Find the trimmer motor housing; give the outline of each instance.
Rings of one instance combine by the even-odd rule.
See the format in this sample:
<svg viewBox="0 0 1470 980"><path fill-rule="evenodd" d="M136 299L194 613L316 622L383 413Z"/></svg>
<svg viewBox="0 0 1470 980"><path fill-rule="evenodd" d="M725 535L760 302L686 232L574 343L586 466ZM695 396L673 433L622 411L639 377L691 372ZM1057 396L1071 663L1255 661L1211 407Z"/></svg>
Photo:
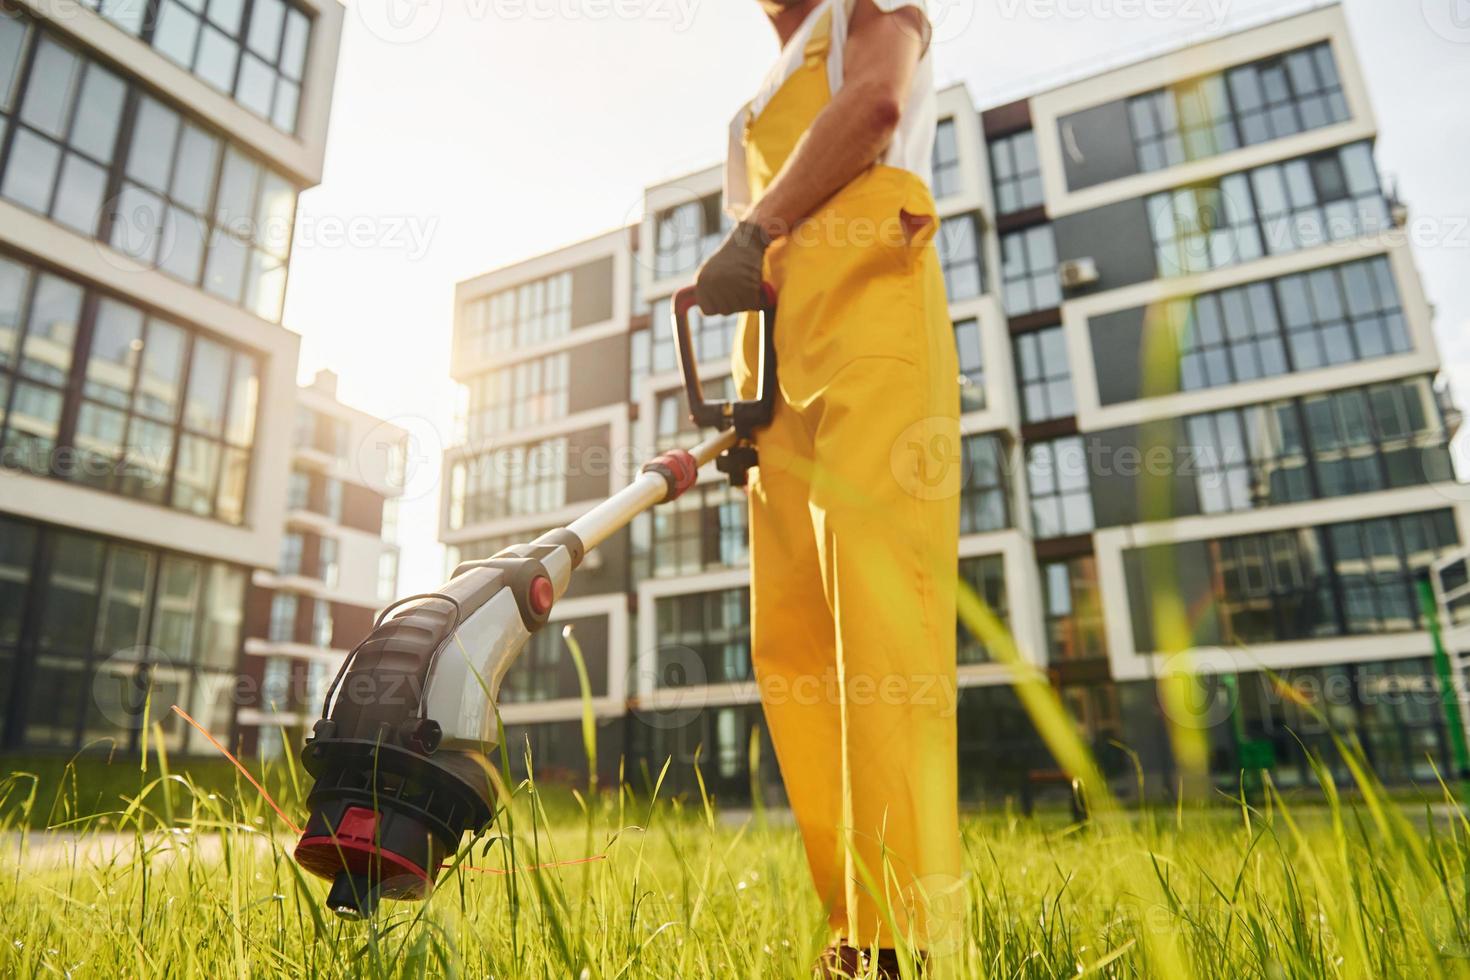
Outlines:
<svg viewBox="0 0 1470 980"><path fill-rule="evenodd" d="M316 781L307 798L311 813L294 855L301 867L333 882L327 904L344 916L370 916L380 898L425 899L444 861L455 852L464 832L483 829L494 813L488 754L498 740L494 703L504 675L533 632L545 625L552 603L564 590L584 548L573 533L561 529L487 560L462 564L441 591L407 598L388 610L368 637L349 655L326 696L323 713L303 751L303 764Z"/></svg>

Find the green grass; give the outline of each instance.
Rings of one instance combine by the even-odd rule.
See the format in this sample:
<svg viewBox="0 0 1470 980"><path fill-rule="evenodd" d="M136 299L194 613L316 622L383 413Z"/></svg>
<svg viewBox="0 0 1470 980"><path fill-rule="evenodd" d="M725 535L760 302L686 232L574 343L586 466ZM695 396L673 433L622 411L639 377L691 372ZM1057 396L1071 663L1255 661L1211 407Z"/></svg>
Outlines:
<svg viewBox="0 0 1470 980"><path fill-rule="evenodd" d="M463 857L479 867L530 866L602 853L602 860L506 876L459 869L446 875L428 904L391 904L371 923L344 922L323 911L324 883L303 877L289 859L290 833L243 780L222 792L213 766L202 783L153 757L144 773L128 762L132 783L102 811L78 817L63 779L43 798L31 776L14 772L0 786L0 975L147 976L804 977L826 938L795 830L776 816L721 817L714 803L607 789L593 793L520 784L493 831L466 846ZM1258 803L1100 813L1089 825L1071 826L1058 814L1032 820L1004 813L973 815L964 824L968 888L950 930L951 947L930 975L973 977L1127 976L1131 977L1470 976L1470 825L1446 796L1414 807L1386 802L1366 772L1352 802L1328 789L1318 805L1286 804L1268 791ZM296 773L278 767L267 781L294 817L302 813ZM43 810L53 829L31 830Z"/></svg>

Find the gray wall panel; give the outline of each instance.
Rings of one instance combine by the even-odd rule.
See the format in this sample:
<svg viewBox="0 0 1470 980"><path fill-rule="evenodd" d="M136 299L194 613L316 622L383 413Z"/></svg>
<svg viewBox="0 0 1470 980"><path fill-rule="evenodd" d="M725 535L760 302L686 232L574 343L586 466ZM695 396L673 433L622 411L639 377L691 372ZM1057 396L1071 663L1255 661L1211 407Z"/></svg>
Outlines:
<svg viewBox="0 0 1470 980"><path fill-rule="evenodd" d="M615 404L627 404L629 388L629 336L624 332L612 336L577 346L570 350L569 367L571 382L569 393L569 413L576 413Z"/></svg>
<svg viewBox="0 0 1470 980"><path fill-rule="evenodd" d="M572 295L571 324L574 329L610 319L612 315L613 301L614 260L611 256L575 268L572 273Z"/></svg>
<svg viewBox="0 0 1470 980"><path fill-rule="evenodd" d="M1139 170L1125 100L1117 100L1062 117L1058 121L1065 175L1069 190L1075 191L1136 174Z"/></svg>
<svg viewBox="0 0 1470 980"><path fill-rule="evenodd" d="M1157 263L1145 205L1143 199L1131 199L1092 210L1058 218L1053 223L1059 260L1090 258L1096 263L1101 278L1097 285L1068 293L1073 297L1148 281L1157 277Z"/></svg>

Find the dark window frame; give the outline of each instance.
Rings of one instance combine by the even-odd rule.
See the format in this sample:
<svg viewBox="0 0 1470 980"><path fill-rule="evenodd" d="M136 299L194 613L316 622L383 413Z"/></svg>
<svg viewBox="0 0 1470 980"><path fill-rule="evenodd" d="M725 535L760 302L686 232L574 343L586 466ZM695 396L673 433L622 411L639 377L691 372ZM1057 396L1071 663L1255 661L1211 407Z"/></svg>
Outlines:
<svg viewBox="0 0 1470 980"><path fill-rule="evenodd" d="M1322 41L1138 94L1125 100L1130 134L1138 173L1151 173L1348 121L1352 118L1330 41ZM1285 88L1284 95L1273 100L1258 77L1265 71L1278 71ZM1241 106L1246 78L1255 77L1262 104ZM1298 91L1300 81L1295 70L1304 58L1313 75L1314 86L1308 91ZM1321 102L1325 120L1309 125L1303 105ZM1295 128L1284 130L1278 126L1281 111L1290 111ZM1256 119L1270 120L1265 132L1259 133L1249 124Z"/></svg>
<svg viewBox="0 0 1470 980"><path fill-rule="evenodd" d="M248 523L255 458L254 449L265 399L262 395L267 357L235 341L155 311L119 295L0 251L0 262L17 266L26 278L14 350L21 353L30 331L34 298L44 279L51 279L79 292L81 300L65 379L48 383L23 374L20 359L0 366L0 453L10 454L16 396L22 385L43 387L61 400L56 434L44 468L12 467L7 457L0 465L122 496L138 502L213 519L237 527ZM87 376L97 338L97 321L105 303L136 313L142 321L142 341L132 371L127 408L111 405L88 390ZM167 419L138 410L149 332L158 325L182 334L175 404ZM102 486L81 478L84 451L77 446L78 422L88 405L125 414L122 454L111 461ZM220 427L217 433L193 427L187 417L195 352L203 342L221 348L226 358L226 384L219 399ZM170 434L169 458L158 498L127 491L129 453L135 448L131 436L135 423L167 427ZM210 485L210 509L207 514L175 503L181 449L186 439L207 441L216 455ZM238 443L230 433L240 363L254 364L254 402L247 419L248 441ZM238 513L222 505L222 481L228 462L244 460L244 479L239 484Z"/></svg>
<svg viewBox="0 0 1470 980"><path fill-rule="evenodd" d="M1227 174L1212 180L1179 186L1147 195L1144 200L1159 278L1165 279L1237 266L1260 258L1293 253L1366 236L1389 227L1388 203L1370 140L1360 140L1315 153ZM1286 204L1285 209L1262 207L1263 189L1269 187ZM1372 190L1351 187L1351 171L1372 179ZM1335 170L1342 178L1341 190L1327 187L1324 173ZM1301 203L1291 196L1308 190L1300 176L1305 171L1312 201Z"/></svg>
<svg viewBox="0 0 1470 980"><path fill-rule="evenodd" d="M938 121L931 153L931 167L933 194L936 200L941 200L959 193L963 188L962 154L960 150L958 138L958 124L955 116L946 116Z"/></svg>
<svg viewBox="0 0 1470 980"><path fill-rule="evenodd" d="M990 140L989 147L993 190L997 216L1004 216L1044 206L1045 198L1034 130L1026 129ZM1017 150L1018 144L1030 143L1029 157L1035 162L1034 168L1023 168ZM1014 193L1014 204L1006 203L1012 200Z"/></svg>
<svg viewBox="0 0 1470 980"><path fill-rule="evenodd" d="M1060 324L1016 335L1013 340L1018 399L1021 403L1023 422L1033 424L1072 417L1076 415L1076 402L1065 327ZM1045 348L1054 339L1060 342L1060 357L1046 355Z"/></svg>
<svg viewBox="0 0 1470 980"><path fill-rule="evenodd" d="M104 203L91 230L82 232L103 246L116 248L162 272L273 323L279 323L288 282L291 247L300 188L262 156L191 111L181 108L171 96L161 93L105 57L75 45L27 16L13 18L26 25L26 35L18 57L13 106L24 106L38 50L47 41L79 57L82 72L90 72L93 65L123 81L124 97L102 199ZM145 249L129 249L118 244L118 235L127 233L127 218L121 212L125 183L144 187L126 172L131 153L139 146L139 109L145 99L170 114L176 127L167 165L171 176L178 168L178 156L186 127L215 143L214 172L208 177L207 202L193 215L204 223L196 276L187 279L158 259L165 236L164 213L141 216L152 225L143 234ZM237 160L250 180L248 214L224 212L222 199L226 161ZM17 133L26 126L0 112L0 188L9 176ZM227 247L238 249L238 283L225 292L211 281L212 260L231 261ZM63 160L58 160L46 211L38 211L26 202L7 197L12 203L71 228L49 213L57 198ZM289 207L278 212L266 207L268 189L289 196ZM75 122L75 99L68 111L68 135ZM158 192L149 188L145 193L157 199Z"/></svg>

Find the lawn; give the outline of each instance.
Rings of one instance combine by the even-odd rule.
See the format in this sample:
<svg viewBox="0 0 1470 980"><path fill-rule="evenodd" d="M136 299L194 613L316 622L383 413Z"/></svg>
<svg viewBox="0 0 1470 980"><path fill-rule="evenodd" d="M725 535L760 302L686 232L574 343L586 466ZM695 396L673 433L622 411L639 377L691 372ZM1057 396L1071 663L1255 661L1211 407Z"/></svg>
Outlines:
<svg viewBox="0 0 1470 980"><path fill-rule="evenodd" d="M72 780L12 773L0 788L5 827L0 890L0 975L124 976L805 977L823 942L823 913L810 892L799 841L783 812L722 813L712 801L614 789L516 787L494 830L465 847L460 858L480 869L523 868L595 856L595 860L506 874L462 868L447 872L427 904L387 904L374 922L341 921L322 909L325 883L303 877L289 858L292 835L249 784L169 772L165 757L123 762L130 786L88 796L86 767ZM1109 810L1078 826L1062 815L973 814L966 819L967 887L931 976L992 977L1127 976L1131 977L1470 976L1470 911L1466 911L1470 825L1445 794L1416 804L1389 803L1366 775L1349 802L1329 789L1319 803L1287 805L1267 787L1250 805L1228 801L1140 811ZM301 815L295 771L277 767L265 779L289 817Z"/></svg>

